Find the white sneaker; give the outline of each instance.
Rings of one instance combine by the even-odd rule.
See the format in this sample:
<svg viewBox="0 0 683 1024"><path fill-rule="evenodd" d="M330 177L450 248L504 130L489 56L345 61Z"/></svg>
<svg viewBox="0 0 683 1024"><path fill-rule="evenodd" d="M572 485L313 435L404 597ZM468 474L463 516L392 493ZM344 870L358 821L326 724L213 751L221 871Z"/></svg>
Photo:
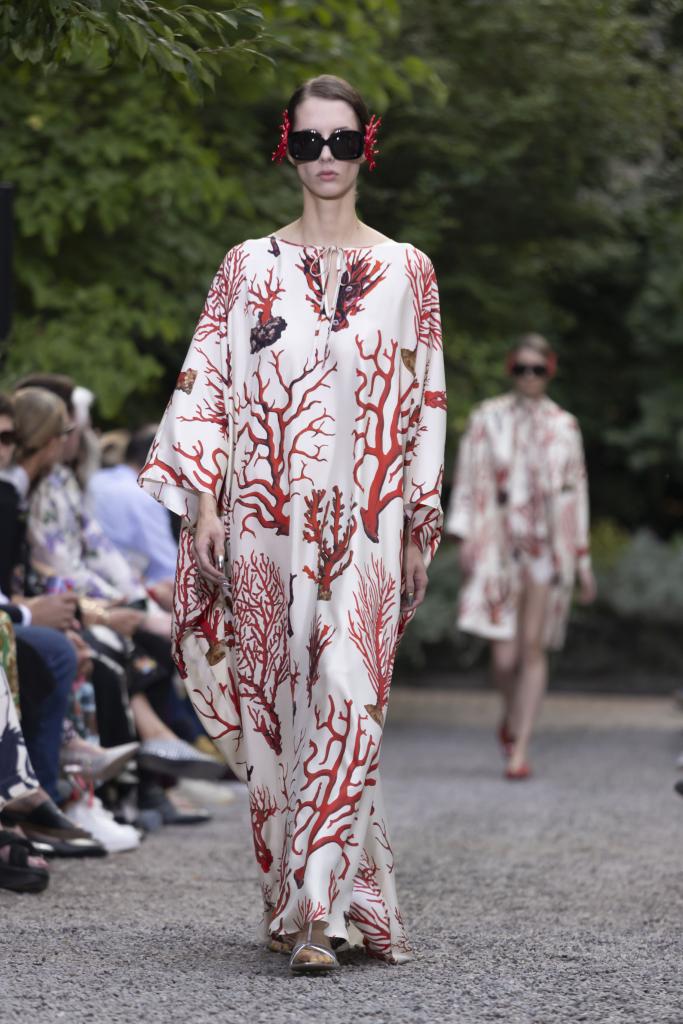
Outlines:
<svg viewBox="0 0 683 1024"><path fill-rule="evenodd" d="M112 814L104 808L100 800L96 797L86 794L82 798L69 804L65 812L71 821L88 831L95 838L111 853L128 851L137 848L140 844L140 837L138 832L133 826L120 824L116 822Z"/></svg>

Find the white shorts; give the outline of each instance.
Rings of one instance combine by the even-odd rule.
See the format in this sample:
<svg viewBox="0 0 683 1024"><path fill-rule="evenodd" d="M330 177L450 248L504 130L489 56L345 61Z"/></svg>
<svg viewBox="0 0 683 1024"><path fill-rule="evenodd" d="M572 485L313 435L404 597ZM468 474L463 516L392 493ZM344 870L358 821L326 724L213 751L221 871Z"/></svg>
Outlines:
<svg viewBox="0 0 683 1024"><path fill-rule="evenodd" d="M552 582L555 575L554 565L551 550L548 546L544 546L539 555L532 555L527 552L521 552L519 562L523 577L525 576L529 578L532 583L539 585L546 585Z"/></svg>

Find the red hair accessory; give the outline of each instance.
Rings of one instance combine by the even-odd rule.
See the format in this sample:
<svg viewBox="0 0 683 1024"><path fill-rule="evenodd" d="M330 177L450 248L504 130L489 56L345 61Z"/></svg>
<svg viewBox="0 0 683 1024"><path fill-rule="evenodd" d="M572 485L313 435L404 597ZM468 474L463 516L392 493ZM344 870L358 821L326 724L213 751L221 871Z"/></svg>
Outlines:
<svg viewBox="0 0 683 1024"><path fill-rule="evenodd" d="M284 159L287 153L288 139L291 125L290 124L287 108L285 108L282 115L283 120L280 129L280 139L277 147L274 151L271 158L274 162L281 163Z"/></svg>
<svg viewBox="0 0 683 1024"><path fill-rule="evenodd" d="M379 149L376 145L377 134L382 122L382 117L372 116L365 129L364 150L364 154L368 164L369 171L374 170L376 163L375 156L379 154Z"/></svg>

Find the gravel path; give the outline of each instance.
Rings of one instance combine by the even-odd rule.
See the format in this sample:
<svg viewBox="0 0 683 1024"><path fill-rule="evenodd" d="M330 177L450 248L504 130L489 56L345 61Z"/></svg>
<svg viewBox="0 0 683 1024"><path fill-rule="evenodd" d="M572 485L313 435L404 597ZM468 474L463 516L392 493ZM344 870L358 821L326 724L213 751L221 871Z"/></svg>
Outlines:
<svg viewBox="0 0 683 1024"><path fill-rule="evenodd" d="M549 700L535 749L536 778L525 784L504 783L492 731L497 709L489 695L452 695L396 689L383 755L402 906L418 954L406 967L388 967L351 953L338 975L318 979L289 977L286 958L263 951L256 940L258 890L247 830L247 803L242 791L205 827L168 829L149 838L140 850L99 862L55 862L50 890L38 897L1 894L0 1018L4 1023L205 1024L304 1024L441 1022L527 1024L619 1024L682 1024L680 872L683 866L683 801L671 791L682 718L667 701L554 697Z"/></svg>

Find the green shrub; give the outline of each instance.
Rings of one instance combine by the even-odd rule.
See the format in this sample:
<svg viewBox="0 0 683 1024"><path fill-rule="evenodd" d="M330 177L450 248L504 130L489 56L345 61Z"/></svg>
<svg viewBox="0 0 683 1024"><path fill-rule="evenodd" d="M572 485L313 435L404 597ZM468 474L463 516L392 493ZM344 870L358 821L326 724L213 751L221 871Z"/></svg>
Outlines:
<svg viewBox="0 0 683 1024"><path fill-rule="evenodd" d="M648 622L667 624L680 623L683 619L683 537L677 537L665 542L645 528L634 534L613 566L599 573L600 602L621 617L638 618Z"/></svg>

